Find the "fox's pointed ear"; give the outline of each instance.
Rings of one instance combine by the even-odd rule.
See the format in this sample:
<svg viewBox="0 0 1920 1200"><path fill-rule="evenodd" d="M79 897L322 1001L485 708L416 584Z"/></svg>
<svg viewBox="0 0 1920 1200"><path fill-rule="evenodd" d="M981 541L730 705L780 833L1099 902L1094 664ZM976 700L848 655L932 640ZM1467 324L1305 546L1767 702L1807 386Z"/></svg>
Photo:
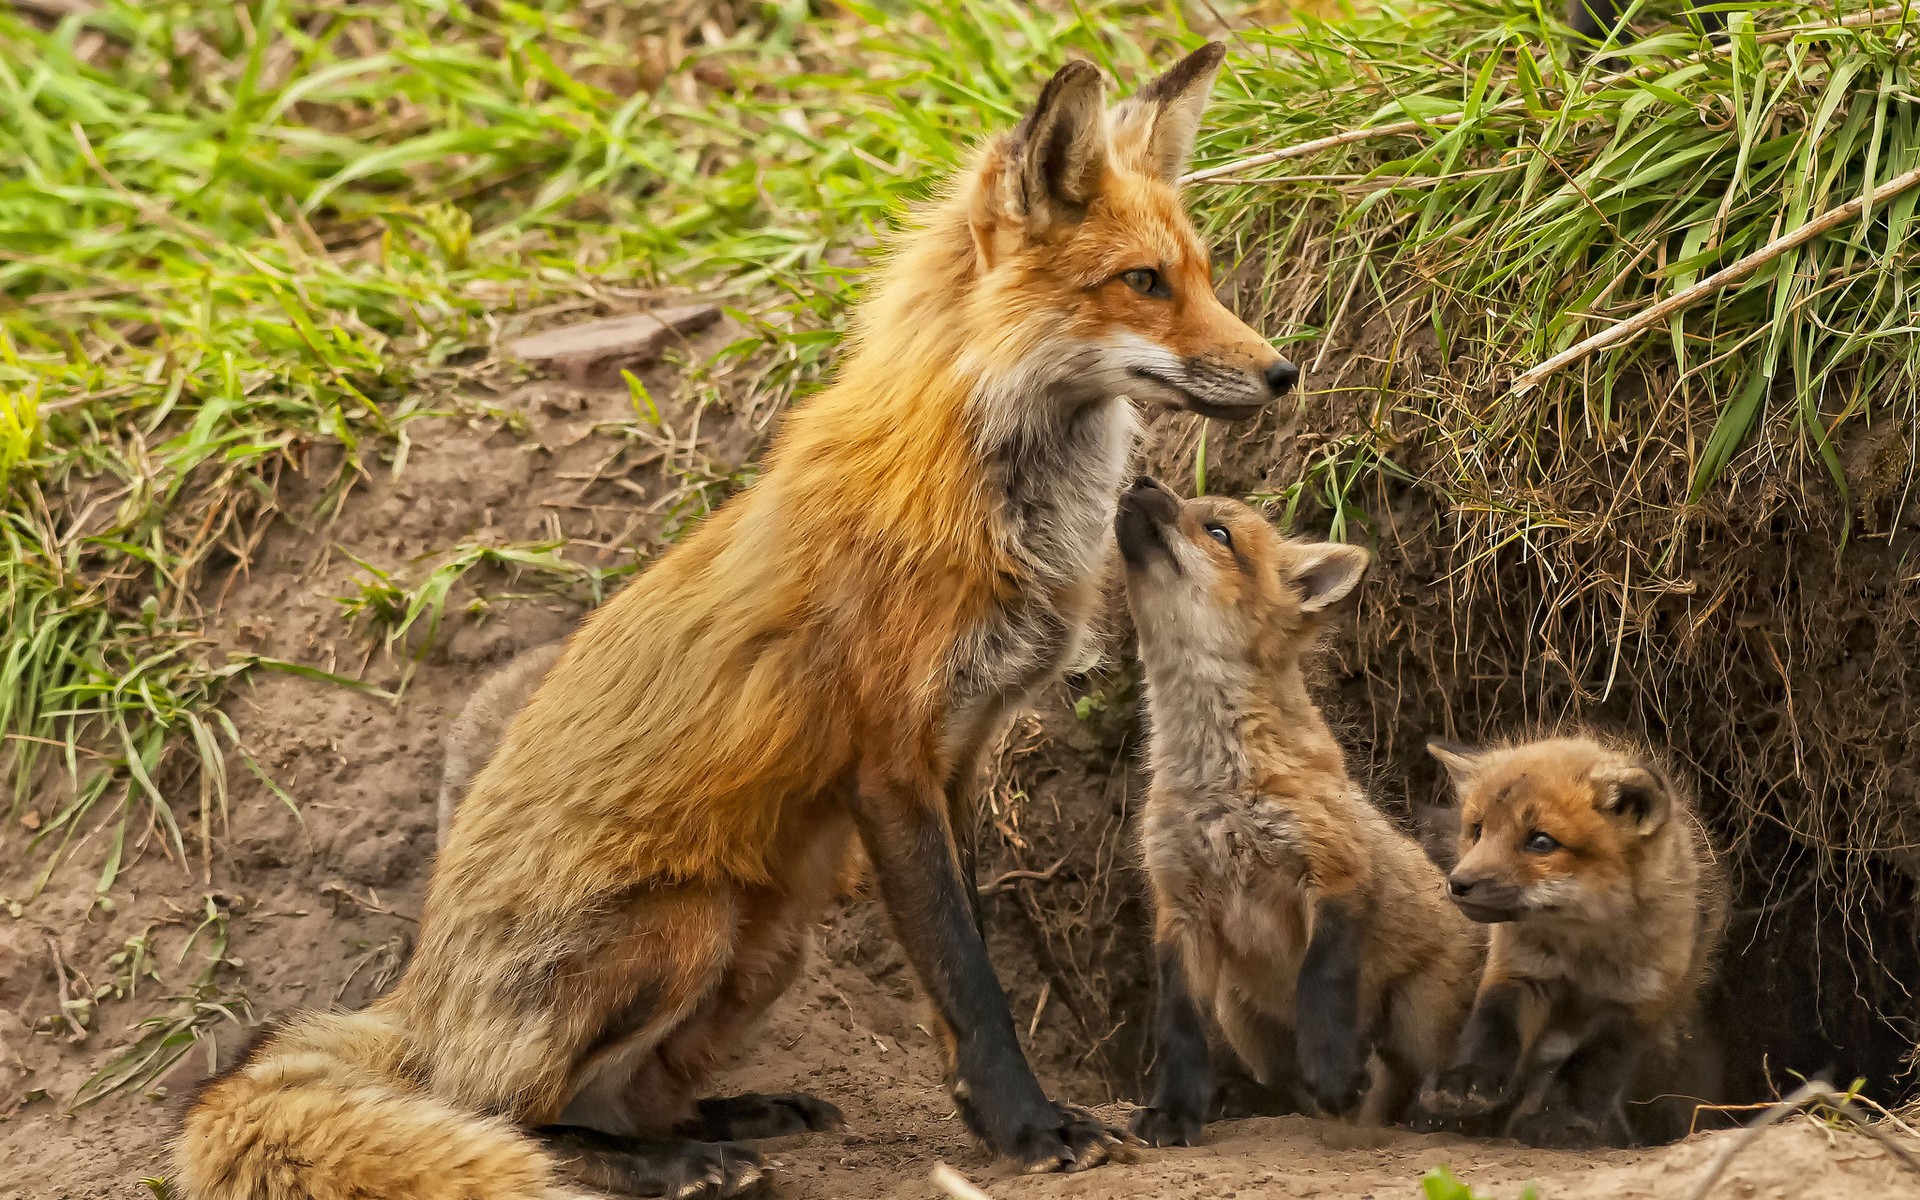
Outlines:
<svg viewBox="0 0 1920 1200"><path fill-rule="evenodd" d="M1464 786L1479 769L1480 752L1453 741L1437 737L1429 737L1425 744L1426 752L1441 764L1457 788Z"/></svg>
<svg viewBox="0 0 1920 1200"><path fill-rule="evenodd" d="M1593 778L1598 790L1598 807L1603 811L1631 822L1641 837L1656 833L1668 820L1672 809L1671 790L1667 780L1656 770L1641 764L1605 765L1594 769Z"/></svg>
<svg viewBox="0 0 1920 1200"><path fill-rule="evenodd" d="M1340 601L1354 589L1369 564L1371 554L1362 547L1340 543L1324 543L1308 548L1304 556L1289 572L1289 577L1302 592L1301 611L1307 613L1317 613Z"/></svg>
<svg viewBox="0 0 1920 1200"><path fill-rule="evenodd" d="M1210 90L1226 54L1221 42L1208 42L1117 106L1112 117L1116 151L1125 154L1139 169L1176 184L1190 159Z"/></svg>
<svg viewBox="0 0 1920 1200"><path fill-rule="evenodd" d="M1035 104L1007 139L1003 164L1002 197L1007 208L1021 219L1031 234L1057 223L1078 221L1097 192L1107 165L1109 146L1104 105L1104 85L1099 69L1087 61L1070 61L1048 80Z"/></svg>

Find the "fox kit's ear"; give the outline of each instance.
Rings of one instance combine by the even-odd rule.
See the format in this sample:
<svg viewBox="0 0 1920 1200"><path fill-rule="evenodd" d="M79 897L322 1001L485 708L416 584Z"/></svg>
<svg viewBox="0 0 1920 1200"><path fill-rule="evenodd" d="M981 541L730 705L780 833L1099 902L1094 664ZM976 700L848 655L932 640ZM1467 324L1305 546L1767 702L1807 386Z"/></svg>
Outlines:
<svg viewBox="0 0 1920 1200"><path fill-rule="evenodd" d="M1077 221L1094 197L1106 168L1109 148L1105 121L1103 80L1097 67L1087 61L1071 61L1059 69L1044 86L1036 104L1007 139L1002 186L1003 205L1033 233L1055 224Z"/></svg>
<svg viewBox="0 0 1920 1200"><path fill-rule="evenodd" d="M1475 773L1479 765L1479 752L1461 744L1437 737L1428 737L1425 747L1428 753L1442 765L1457 788L1463 787Z"/></svg>
<svg viewBox="0 0 1920 1200"><path fill-rule="evenodd" d="M1307 613L1319 612L1342 600L1358 583L1370 560L1370 553L1362 547L1338 543L1324 543L1310 548L1301 560L1289 571L1289 578L1302 590L1301 611Z"/></svg>
<svg viewBox="0 0 1920 1200"><path fill-rule="evenodd" d="M1672 802L1668 783L1657 771L1637 764L1601 766L1592 773L1599 792L1598 806L1604 811L1631 822L1640 836L1645 837L1657 832L1666 822L1671 812Z"/></svg>
<svg viewBox="0 0 1920 1200"><path fill-rule="evenodd" d="M1212 84L1226 53L1221 43L1211 42L1192 53L1116 107L1113 117L1115 151L1126 154L1139 168L1172 183L1178 182L1191 155Z"/></svg>

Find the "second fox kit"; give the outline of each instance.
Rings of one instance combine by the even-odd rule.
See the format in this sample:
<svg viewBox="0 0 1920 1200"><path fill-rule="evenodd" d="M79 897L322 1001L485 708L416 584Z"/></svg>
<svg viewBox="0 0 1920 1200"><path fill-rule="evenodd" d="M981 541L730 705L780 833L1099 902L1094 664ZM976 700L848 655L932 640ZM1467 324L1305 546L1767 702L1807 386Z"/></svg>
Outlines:
<svg viewBox="0 0 1920 1200"><path fill-rule="evenodd" d="M1421 1097L1425 1120L1499 1119L1521 1140L1568 1146L1685 1134L1684 1114L1646 1110L1629 1122L1626 1103L1711 1087L1714 1068L1698 1012L1728 916L1725 883L1685 797L1658 765L1637 751L1588 736L1574 735L1476 751L1436 741L1428 748L1450 774L1460 799L1460 858L1448 881L1455 903L1474 920L1493 924L1487 967L1456 1063L1435 1078Z"/></svg>
<svg viewBox="0 0 1920 1200"><path fill-rule="evenodd" d="M1147 682L1153 781L1140 834L1154 899L1158 997L1153 1098L1134 1118L1135 1132L1156 1146L1195 1142L1211 1099L1207 1025L1211 1023L1259 1083L1284 1090L1297 1084L1323 1112L1348 1112L1366 1095L1366 1118L1395 1118L1428 1074L1449 1061L1471 998L1481 956L1476 931L1445 899L1440 872L1412 839L1395 828L1348 775L1341 750L1307 691L1300 660L1316 639L1323 613L1354 589L1369 560L1360 547L1284 540L1258 513L1237 501L1207 497L1183 503L1154 481L1142 478L1121 500L1117 529ZM1369 1056L1377 1051L1383 1071L1368 1093Z"/></svg>

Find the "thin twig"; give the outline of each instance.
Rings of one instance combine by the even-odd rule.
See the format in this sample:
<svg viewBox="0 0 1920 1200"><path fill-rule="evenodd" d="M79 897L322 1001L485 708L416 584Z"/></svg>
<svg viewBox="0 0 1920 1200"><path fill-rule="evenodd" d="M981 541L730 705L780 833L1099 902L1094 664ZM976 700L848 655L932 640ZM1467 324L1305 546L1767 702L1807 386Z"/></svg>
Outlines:
<svg viewBox="0 0 1920 1200"><path fill-rule="evenodd" d="M1038 882L1050 882L1066 861L1066 856L1063 856L1043 871L1019 869L1007 871L988 884L980 885L977 890L982 895L992 894L1005 890L1015 882L1024 880Z"/></svg>
<svg viewBox="0 0 1920 1200"><path fill-rule="evenodd" d="M325 883L319 890L321 895L340 895L357 906L369 912L382 915L389 915L414 924L418 924L418 918L382 905L373 889L369 888L368 897L363 898L354 893L345 883L336 880Z"/></svg>
<svg viewBox="0 0 1920 1200"><path fill-rule="evenodd" d="M1887 181L1865 198L1858 197L1830 210L1799 228L1770 242L1737 261L1639 313L1613 325L1542 362L1515 379L1511 390L1516 395L1530 390L1548 376L1603 349L1626 341L1714 292L1743 279L1769 263L1859 215L1868 204L1877 206L1920 183L1920 166Z"/></svg>
<svg viewBox="0 0 1920 1200"><path fill-rule="evenodd" d="M977 1187L956 1170L943 1162L936 1162L930 1174L931 1182L953 1200L992 1200L990 1194Z"/></svg>
<svg viewBox="0 0 1920 1200"><path fill-rule="evenodd" d="M69 1005L72 1001L69 986L69 974L57 939L47 934L46 940L56 968L60 993L60 1015L71 1031L70 1042L76 1044L86 1041L89 1033L73 1016Z"/></svg>

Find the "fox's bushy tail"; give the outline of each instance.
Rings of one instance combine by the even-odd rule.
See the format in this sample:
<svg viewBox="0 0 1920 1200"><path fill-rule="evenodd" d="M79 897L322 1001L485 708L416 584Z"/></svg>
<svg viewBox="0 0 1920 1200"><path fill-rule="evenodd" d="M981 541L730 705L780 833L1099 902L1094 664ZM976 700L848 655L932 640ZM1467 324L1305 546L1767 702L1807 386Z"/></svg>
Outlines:
<svg viewBox="0 0 1920 1200"><path fill-rule="evenodd" d="M378 1010L305 1016L272 1034L236 1067L206 1086L189 1111L174 1151L176 1185L191 1200L451 1200L584 1200L584 1194L561 1183L544 1148L503 1121L460 1110L432 1097L409 1079L402 1035Z"/></svg>

